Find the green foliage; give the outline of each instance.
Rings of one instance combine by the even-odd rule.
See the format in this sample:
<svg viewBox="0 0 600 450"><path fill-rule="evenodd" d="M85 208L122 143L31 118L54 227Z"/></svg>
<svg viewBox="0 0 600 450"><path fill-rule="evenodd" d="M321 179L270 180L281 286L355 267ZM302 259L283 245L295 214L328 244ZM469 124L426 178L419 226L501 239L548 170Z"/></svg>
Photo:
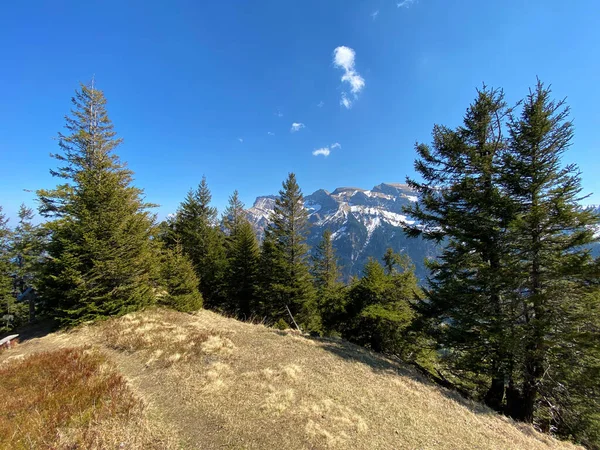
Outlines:
<svg viewBox="0 0 600 450"><path fill-rule="evenodd" d="M319 290L317 294L318 298L317 302L322 325L322 330L324 334L331 336L341 336L341 333L344 328L346 319L346 309L348 297L348 287L342 283L336 283L335 285Z"/></svg>
<svg viewBox="0 0 600 450"><path fill-rule="evenodd" d="M12 238L12 232L8 225L8 220L2 211L2 207L0 205L0 320L0 331L8 330L18 324L18 319L22 312L19 307L15 302L15 297L13 291L13 279L14 267L11 261L10 249Z"/></svg>
<svg viewBox="0 0 600 450"><path fill-rule="evenodd" d="M200 282L200 289L207 307L220 307L225 303L224 280L226 260L224 242L224 235L217 225L217 210L210 205L212 197L204 176L197 189L189 191L185 200L181 203L175 216L169 224L170 230L166 237L166 243L171 249L178 242L181 246L184 254L188 256L192 262Z"/></svg>
<svg viewBox="0 0 600 450"><path fill-rule="evenodd" d="M600 404L600 393L596 383L581 375L597 375L600 364L598 350L585 343L599 338L597 303L591 302L598 289L589 282L600 275L586 248L596 240L593 230L600 224L597 216L579 205L582 190L579 169L574 165L561 166L561 158L573 139L573 125L568 119L569 110L564 103L551 101L550 90L539 81L537 86L524 101L520 116L512 116L509 122L510 148L503 160L501 183L513 206L514 215L508 231L510 279L517 280L512 291L518 310L520 346L515 352L519 357L519 384L517 418L530 422L535 420L543 429L555 428L559 434L578 437L598 432L598 418L587 406Z"/></svg>
<svg viewBox="0 0 600 450"><path fill-rule="evenodd" d="M325 230L321 241L317 247L313 258L313 266L312 271L316 288L320 290L333 287L339 282L340 274L331 237L331 231Z"/></svg>
<svg viewBox="0 0 600 450"><path fill-rule="evenodd" d="M164 294L159 297L159 303L182 312L192 312L201 309L203 305L203 299L198 289L199 281L197 277L192 264L188 257L183 254L180 246L177 246L173 249L163 248L161 262L161 283L165 290Z"/></svg>
<svg viewBox="0 0 600 450"><path fill-rule="evenodd" d="M40 212L47 217L55 217L45 226L52 236L47 249L48 255L39 283L40 292L63 324L71 325L102 316L119 315L154 303L152 275L156 261L150 240L153 226L153 217L146 209L152 205L143 203L141 190L132 186L132 172L125 168L114 151L121 142L116 136L106 110L106 101L102 92L92 87L82 85L73 100L72 114L66 120L67 136L59 132L59 145L63 153L54 156L62 166L50 173L66 181L52 190L39 190Z"/></svg>
<svg viewBox="0 0 600 450"><path fill-rule="evenodd" d="M345 307L345 286L339 281L340 277L340 272L337 262L330 231L325 230L321 241L315 250L315 253L312 258L313 262L312 272L315 286L317 289L317 306L321 319L322 331L326 334L332 335L339 334L339 330L343 319Z"/></svg>
<svg viewBox="0 0 600 450"><path fill-rule="evenodd" d="M287 322L283 319L279 319L274 325L274 328L280 330L285 330L289 329L289 326Z"/></svg>
<svg viewBox="0 0 600 450"><path fill-rule="evenodd" d="M506 229L510 216L505 197L501 193L498 183L500 161L506 149L506 139L502 136L503 122L508 112L502 91L483 88L465 114L463 126L453 130L438 125L434 126L432 147L422 144L417 146L418 159L414 165L424 181L407 180L418 193L420 201L416 205L405 209L423 226L407 228L407 234L445 243L440 258L429 263L431 274L426 301L421 303L421 312L429 319L430 331L445 350L446 361L451 371L472 371L490 377L485 400L490 407L501 410L504 393L504 383L511 378L512 356L508 347L514 335L511 328L515 318L511 314L513 308L509 301L502 295L505 281Z"/></svg>
<svg viewBox="0 0 600 450"><path fill-rule="evenodd" d="M320 331L320 325L312 280L309 270L308 259L308 247L305 243L308 231L308 214L304 206L303 196L293 173L290 173L283 186L276 201L270 224L265 231L265 239L263 247L263 259L267 258L271 259L266 266L260 266L264 272L263 279L263 291L267 297L265 307L270 318L274 321L288 316L287 308L304 331Z"/></svg>
<svg viewBox="0 0 600 450"><path fill-rule="evenodd" d="M230 237L235 236L241 224L246 220L244 210L245 205L239 198L239 194L236 189L229 198L229 203L223 215L223 226L225 230L225 234Z"/></svg>
<svg viewBox="0 0 600 450"><path fill-rule="evenodd" d="M438 126L434 128L433 148L419 144L416 167L424 182L408 181L419 193L420 202L406 211L421 222L406 231L413 236L419 235L443 243L444 249L440 259L429 263L432 273L424 302L419 305L431 337L435 338L443 355L446 373L465 387L477 392L479 383L488 383L482 394L487 404L520 420L536 423L539 428L598 447L598 409L600 394L596 380L600 366L598 350L598 263L593 262L587 249L595 240L593 230L598 226L598 217L580 207L581 187L580 173L575 165L563 166L561 160L573 137L573 129L564 102L551 101L549 90L539 83L522 103L520 116L516 116L504 105L502 92L484 89L467 112L463 126L453 130ZM501 135L508 128L508 137Z"/></svg>
<svg viewBox="0 0 600 450"><path fill-rule="evenodd" d="M239 317L247 319L258 312L259 267L260 251L257 239L251 224L246 219L241 219L235 228L235 233L230 236L230 242L228 254L228 271L227 275L228 295L228 309Z"/></svg>
<svg viewBox="0 0 600 450"><path fill-rule="evenodd" d="M14 267L13 274L17 294L22 294L29 288L36 288L35 284L40 267L46 238L41 226L32 224L34 215L33 210L22 204L18 212L19 221L17 226L14 231L10 250L11 258ZM28 314L30 323L35 319L35 295L30 295L27 302L28 306ZM25 317L20 321L24 322Z"/></svg>
<svg viewBox="0 0 600 450"><path fill-rule="evenodd" d="M388 264L387 271L377 261L370 259L364 269L363 277L352 284L348 293L348 299L345 306L346 314L346 319L342 335L353 342L370 347L375 351L398 355L406 356L410 351L408 336L408 329L415 318L415 314L411 306L419 292L413 266L405 255L398 255L387 251L385 260Z"/></svg>

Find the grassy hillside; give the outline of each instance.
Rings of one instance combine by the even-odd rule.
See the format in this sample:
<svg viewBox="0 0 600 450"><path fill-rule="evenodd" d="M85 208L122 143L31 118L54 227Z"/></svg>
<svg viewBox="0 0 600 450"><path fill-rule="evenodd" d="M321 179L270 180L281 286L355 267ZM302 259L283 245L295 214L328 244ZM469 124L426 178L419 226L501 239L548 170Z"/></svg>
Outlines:
<svg viewBox="0 0 600 450"><path fill-rule="evenodd" d="M483 406L466 401L423 380L411 369L342 341L306 338L294 332L282 332L221 317L205 310L193 315L162 310L152 310L65 332L28 340L0 354L0 410L14 412L0 417L0 448L78 448L130 448L275 449L546 449L574 448L495 414ZM29 384L29 389L15 388Z"/></svg>

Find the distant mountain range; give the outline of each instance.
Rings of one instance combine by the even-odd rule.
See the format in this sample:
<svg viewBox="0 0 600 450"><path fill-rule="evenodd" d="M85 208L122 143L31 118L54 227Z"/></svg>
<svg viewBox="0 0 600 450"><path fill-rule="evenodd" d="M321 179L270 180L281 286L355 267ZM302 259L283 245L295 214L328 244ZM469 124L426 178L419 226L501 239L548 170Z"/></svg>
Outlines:
<svg viewBox="0 0 600 450"><path fill-rule="evenodd" d="M415 264L418 278L424 279L427 273L424 264L425 258L436 256L436 245L421 239L406 238L401 225L412 222L403 212L403 207L418 200L414 192L406 184L383 183L370 190L351 187L338 188L331 192L321 189L305 197L305 206L309 212L310 232L307 243L314 249L321 239L324 230L329 229L332 233L333 241L344 278L348 279L354 275L360 274L369 257L380 260L388 247L397 252L407 253ZM274 206L276 196L270 195L258 197L252 207L247 210L247 215L261 239Z"/></svg>
<svg viewBox="0 0 600 450"><path fill-rule="evenodd" d="M425 259L436 257L440 248L434 243L418 238L407 238L401 225L414 223L403 212L403 207L417 201L416 193L406 184L382 183L369 190L353 187L340 187L331 192L321 189L305 197L305 206L309 213L310 231L308 242L312 249L316 248L325 229L332 231L333 242L344 279L348 280L351 276L360 274L369 257L380 260L388 247L397 252L408 254L415 265L417 275L423 282L428 274L425 264ZM269 195L257 198L253 206L247 210L247 215L261 241L277 196ZM590 246L593 256L600 257L600 244L594 244ZM591 209L600 214L600 205L590 205L585 207Z"/></svg>

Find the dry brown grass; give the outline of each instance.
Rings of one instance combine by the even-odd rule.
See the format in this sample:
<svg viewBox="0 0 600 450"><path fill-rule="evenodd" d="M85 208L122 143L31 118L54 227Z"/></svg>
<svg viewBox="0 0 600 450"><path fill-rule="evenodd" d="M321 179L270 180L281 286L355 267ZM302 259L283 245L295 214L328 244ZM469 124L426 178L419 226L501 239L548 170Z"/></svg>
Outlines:
<svg viewBox="0 0 600 450"><path fill-rule="evenodd" d="M80 448L165 448L171 444L168 438L148 428L143 413L143 405L129 390L125 381L98 351L79 348L57 350L34 355L4 364L0 370L0 448L12 449L57 448L71 449Z"/></svg>
<svg viewBox="0 0 600 450"><path fill-rule="evenodd" d="M173 311L161 310L142 313L135 313L116 319L110 320L101 325L99 331L107 347L120 351L125 351L131 353L142 351L149 356L146 365L167 367L176 363L189 361L200 356L210 354L230 354L233 350L233 343L222 333L218 331L198 328L189 323L182 322L182 317Z"/></svg>
<svg viewBox="0 0 600 450"><path fill-rule="evenodd" d="M34 343L23 343L10 358L44 347L45 342L57 345L76 341L95 342L113 360L136 394L145 400L154 423L172 428L184 448L276 449L557 449L574 447L499 416L479 404L468 402L448 391L430 384L406 367L343 341L306 338L294 332L281 332L258 325L246 324L205 311L192 315L160 310L155 310L131 315L80 330L73 335L48 337Z"/></svg>

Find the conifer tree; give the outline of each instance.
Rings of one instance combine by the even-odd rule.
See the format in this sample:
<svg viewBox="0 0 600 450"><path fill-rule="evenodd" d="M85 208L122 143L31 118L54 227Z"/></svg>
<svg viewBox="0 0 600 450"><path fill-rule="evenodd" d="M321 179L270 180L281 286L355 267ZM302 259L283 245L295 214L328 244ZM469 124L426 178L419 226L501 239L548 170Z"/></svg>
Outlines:
<svg viewBox="0 0 600 450"><path fill-rule="evenodd" d="M0 320L0 330L7 330L11 328L15 325L15 315L19 315L16 309L15 298L13 292L13 280L12 276L14 271L14 267L11 263L10 246L12 238L12 233L8 225L8 220L0 207Z"/></svg>
<svg viewBox="0 0 600 450"><path fill-rule="evenodd" d="M385 270L387 275L392 275L396 273L397 267L402 265L403 261L402 256L394 252L392 248L388 248L385 253L383 257L384 265Z"/></svg>
<svg viewBox="0 0 600 450"><path fill-rule="evenodd" d="M394 273L387 274L383 266L373 259L369 260L363 270L363 277L351 285L346 306L347 320L347 326L343 334L345 338L362 345L366 345L376 351L402 355L406 346L405 332L414 319L414 313L411 306L418 288L413 266L399 255L392 256L403 263L399 271L393 266Z"/></svg>
<svg viewBox="0 0 600 450"><path fill-rule="evenodd" d="M194 270L193 265L187 256L183 254L182 250L180 245L176 245L174 249L164 248L162 252L161 269L161 281L166 291L159 298L159 303L182 312L191 312L196 311L202 308L203 302L202 296L198 289L199 281Z"/></svg>
<svg viewBox="0 0 600 450"><path fill-rule="evenodd" d="M38 191L41 215L56 218L46 225L52 237L47 250L48 256L40 282L40 292L64 324L72 324L102 316L125 313L152 304L155 300L152 283L152 274L156 260L150 240L154 218L147 210L151 205L142 202L142 191L132 185L132 174L114 152L120 144L107 113L104 94L93 86L81 85L72 101L73 108L66 120L67 134L59 133L60 154L53 155L59 162L59 168L50 172L65 181L54 189Z"/></svg>
<svg viewBox="0 0 600 450"><path fill-rule="evenodd" d="M169 246L173 248L174 242L179 242L184 253L189 257L193 264L200 281L200 289L206 306L214 308L224 305L224 286L225 258L224 237L221 231L217 226L217 210L210 205L212 196L204 176L196 191L190 190L185 199L180 205L176 215L171 224L172 233L168 240Z"/></svg>
<svg viewBox="0 0 600 450"><path fill-rule="evenodd" d="M454 130L438 125L434 126L432 147L422 144L416 147L419 158L415 163L415 168L424 181L408 180L409 185L419 193L419 202L405 210L423 226L407 227L408 236L420 236L444 244L441 256L430 264L431 274L426 302L422 303L422 313L433 321L431 331L446 350L451 367L459 371L485 374L490 379L484 401L497 411L502 409L506 381L512 378L511 334L510 329L513 320L510 303L504 295L503 257L506 252L506 229L511 215L498 184L500 159L506 150L506 139L502 134L507 110L502 91L483 88L466 113L463 125Z"/></svg>
<svg viewBox="0 0 600 450"><path fill-rule="evenodd" d="M18 293L22 294L29 288L34 288L36 276L39 269L44 243L44 239L40 227L33 224L32 222L34 215L33 210L22 204L18 213L19 221L17 226L14 231L11 249L11 255L13 259L15 268L14 275L14 280ZM29 322L33 321L35 317L35 303L33 295L29 295L28 303L29 309Z"/></svg>
<svg viewBox="0 0 600 450"><path fill-rule="evenodd" d="M328 334L339 334L343 326L346 291L345 286L340 281L340 271L337 262L337 258L333 247L332 234L328 229L323 232L322 239L315 250L313 258L313 266L312 270L315 286L317 289L317 306L320 314L324 332Z"/></svg>
<svg viewBox="0 0 600 450"><path fill-rule="evenodd" d="M229 202L227 207L224 212L222 220L226 235L229 237L235 236L240 226L245 221L245 215L244 211L245 205L239 198L239 194L236 189L229 198Z"/></svg>
<svg viewBox="0 0 600 450"><path fill-rule="evenodd" d="M331 231L327 229L323 233L322 239L315 250L315 254L313 257L313 275L317 289L330 288L334 286L338 282L340 275L331 237L332 235Z"/></svg>
<svg viewBox="0 0 600 450"><path fill-rule="evenodd" d="M540 385L534 420L539 427L547 431L551 430L560 437L576 441L591 449L600 449L600 395L597 381L600 377L600 347L598 343L600 339L600 294L597 290L593 293L583 297L578 296L577 301L570 301L563 317L558 323L557 329L561 333L552 333L549 340L552 344L546 357L545 364L547 372Z"/></svg>
<svg viewBox="0 0 600 450"><path fill-rule="evenodd" d="M585 401L599 403L600 393L588 383L588 390L580 390L582 380L573 374L582 372L590 365L599 367L598 360L584 348L572 344L582 336L575 330L586 329L586 320L581 315L581 305L590 299L590 280L597 276L586 246L596 241L593 230L599 225L599 218L590 211L581 208L581 181L579 169L573 164L562 166L561 158L570 145L573 137L573 124L568 120L569 110L564 101L556 102L552 100L550 90L540 82L524 101L520 116L512 116L509 122L510 150L504 157L502 184L516 208L516 214L509 231L510 265L512 279L519 280L514 290L519 302L519 322L523 324L521 333L522 351L521 385L519 394L520 406L511 408L517 419L532 422L536 416L543 416L544 408L549 415L549 427L559 423L565 427L570 424L562 423L560 407L571 390L585 396ZM588 336L594 335L593 328L587 327ZM548 403L554 405L554 410L547 410ZM596 327L595 337L600 338L600 333Z"/></svg>
<svg viewBox="0 0 600 450"><path fill-rule="evenodd" d="M293 323L284 306L281 305L281 291L285 288L280 285L284 268L275 241L271 236L265 235L260 249L259 264L260 269L259 274L258 306L259 314L266 320L271 323L279 322L280 325L286 324L286 326Z"/></svg>
<svg viewBox="0 0 600 450"><path fill-rule="evenodd" d="M274 320L282 319L291 320L288 316L288 310L299 324L309 331L316 331L320 326L316 309L314 291L308 265L308 248L306 241L308 230L308 213L304 206L304 199L294 174L290 173L283 183L283 188L279 192L271 218L271 222L265 231L265 241L272 251L274 273L268 275L271 279L270 293L273 297L270 307Z"/></svg>
<svg viewBox="0 0 600 450"><path fill-rule="evenodd" d="M258 301L259 267L260 251L257 239L251 224L246 219L241 219L238 224L232 238L230 246L228 262L228 287L229 295L228 302L230 306L230 310L241 318L247 319L254 315L259 315Z"/></svg>

